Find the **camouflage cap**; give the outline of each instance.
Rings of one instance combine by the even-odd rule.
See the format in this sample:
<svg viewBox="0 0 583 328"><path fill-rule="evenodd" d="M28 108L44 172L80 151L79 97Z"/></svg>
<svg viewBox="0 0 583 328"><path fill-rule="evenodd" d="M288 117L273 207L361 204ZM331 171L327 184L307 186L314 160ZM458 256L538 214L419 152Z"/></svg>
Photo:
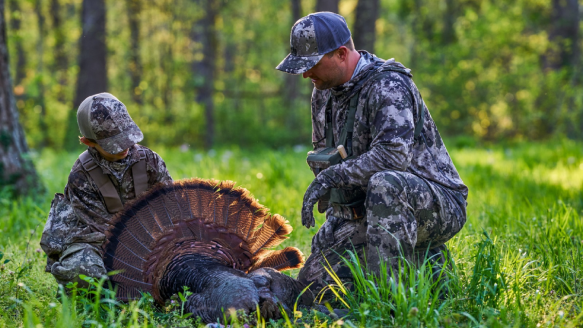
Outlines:
<svg viewBox="0 0 583 328"><path fill-rule="evenodd" d="M275 68L281 71L292 74L301 74L307 71L318 63L325 54L337 49L348 42L352 36L344 18L340 15L330 12L318 12L309 15L298 20L292 28L290 38L290 54Z"/></svg>
<svg viewBox="0 0 583 328"><path fill-rule="evenodd" d="M101 93L86 98L79 107L77 113L77 120L80 131L83 136L94 140L107 152L113 154L119 153L139 142L144 139L141 131L130 116L124 104L114 96L108 93Z"/></svg>

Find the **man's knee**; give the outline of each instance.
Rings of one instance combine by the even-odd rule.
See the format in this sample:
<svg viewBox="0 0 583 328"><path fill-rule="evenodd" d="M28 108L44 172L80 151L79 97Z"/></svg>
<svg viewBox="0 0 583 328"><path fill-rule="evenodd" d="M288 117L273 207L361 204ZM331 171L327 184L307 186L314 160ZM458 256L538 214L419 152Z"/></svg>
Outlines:
<svg viewBox="0 0 583 328"><path fill-rule="evenodd" d="M403 201L403 194L405 190L406 183L399 172L391 171L382 171L373 175L369 181L365 205L370 210L375 209L384 213L391 210L396 204ZM390 214L386 213L386 215L380 215L383 216Z"/></svg>
<svg viewBox="0 0 583 328"><path fill-rule="evenodd" d="M378 172L373 175L369 181L368 188L368 194L373 193L382 193L399 194L404 191L406 183L401 173L400 172L390 171L384 171Z"/></svg>

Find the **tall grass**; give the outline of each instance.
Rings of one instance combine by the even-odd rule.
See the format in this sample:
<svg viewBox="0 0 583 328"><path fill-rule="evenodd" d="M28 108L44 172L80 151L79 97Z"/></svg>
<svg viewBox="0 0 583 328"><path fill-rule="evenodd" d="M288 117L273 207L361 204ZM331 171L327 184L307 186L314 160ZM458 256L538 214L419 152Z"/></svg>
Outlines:
<svg viewBox="0 0 583 328"><path fill-rule="evenodd" d="M338 294L338 301L331 305L348 309L348 317L340 318L320 312L299 309L277 323L258 319L226 319L235 326L247 323L260 326L340 326L479 327L575 327L583 325L583 232L581 188L583 184L583 147L578 143L562 140L543 144L526 143L504 147L450 149L450 153L470 191L467 223L464 229L448 243L454 261L441 281L432 280L431 265L412 266L403 261L399 284L385 276L370 276L353 254L345 259L355 275L354 290L338 285L332 287ZM147 296L138 302L120 305L104 290L98 292L98 282L94 281L91 290L78 289L76 296L61 297L54 279L44 271L45 257L38 244L53 192L62 192L69 170L77 155L47 150L35 155L35 162L48 191L47 195L16 200L0 198L0 326L53 327L76 326L99 327L153 327L197 324L195 319L183 317L178 307L155 308ZM174 178L199 177L233 180L250 190L261 203L290 220L295 229L290 238L281 247L293 245L309 255L311 238L318 228L307 229L301 226L300 210L303 193L313 177L305 164L305 148L269 150L221 149L207 152L153 147L165 160ZM323 223L323 215L316 215L317 227ZM94 297L89 293L100 293L103 297Z"/></svg>

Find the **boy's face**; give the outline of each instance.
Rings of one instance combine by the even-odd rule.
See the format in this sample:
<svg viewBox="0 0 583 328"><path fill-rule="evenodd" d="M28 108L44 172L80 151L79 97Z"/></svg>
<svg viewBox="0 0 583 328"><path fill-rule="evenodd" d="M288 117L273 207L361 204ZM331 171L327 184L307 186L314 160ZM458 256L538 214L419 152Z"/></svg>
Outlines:
<svg viewBox="0 0 583 328"><path fill-rule="evenodd" d="M129 148L128 148L121 152L116 154L112 154L107 152L98 144L91 141L84 137L81 137L81 142L90 147L94 147L100 154L103 158L109 161L113 162L121 160L127 157L129 153Z"/></svg>

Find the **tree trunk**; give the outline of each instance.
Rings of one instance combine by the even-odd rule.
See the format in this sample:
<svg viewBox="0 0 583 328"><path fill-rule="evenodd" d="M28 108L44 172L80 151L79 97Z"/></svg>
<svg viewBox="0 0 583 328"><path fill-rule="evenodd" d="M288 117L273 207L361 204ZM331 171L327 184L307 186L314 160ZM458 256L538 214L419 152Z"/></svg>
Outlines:
<svg viewBox="0 0 583 328"><path fill-rule="evenodd" d="M216 71L216 60L218 52L218 41L216 35L216 20L220 3L218 0L202 0L194 2L199 4L204 8L205 15L193 25L191 36L192 41L200 43L201 49L197 49L203 54L201 61L194 61L192 65L193 76L200 80L196 83L197 94L196 101L202 104L204 109L206 127L205 136L205 146L208 150L213 146L215 134L214 109L214 103L213 99L214 91L214 83Z"/></svg>
<svg viewBox="0 0 583 328"><path fill-rule="evenodd" d="M26 75L26 57L24 52L22 38L21 34L22 14L20 4L20 0L9 0L8 2L10 9L11 13L10 26L11 34L16 35L15 42L16 54L17 56L15 78L14 82L16 86L21 86ZM18 96L20 97L22 94L21 92Z"/></svg>
<svg viewBox="0 0 583 328"><path fill-rule="evenodd" d="M550 46L543 58L543 66L545 70L557 70L574 64L579 52L579 31L580 17L578 0L552 0L551 24L548 37Z"/></svg>
<svg viewBox="0 0 583 328"><path fill-rule="evenodd" d="M131 82L132 97L134 101L139 104L142 104L141 90L139 88L142 76L142 67L140 53L140 12L142 5L141 0L126 0L127 13L128 17L130 32L129 67Z"/></svg>
<svg viewBox="0 0 583 328"><path fill-rule="evenodd" d="M287 124L289 129L295 129L298 124L297 111L295 110L297 99L298 99L300 76L293 75L289 74L285 74L285 85L283 89L284 93L284 97L285 103L289 109L287 112L288 117ZM291 19L293 24L302 17L301 4L301 0L291 0L292 15Z"/></svg>
<svg viewBox="0 0 583 328"><path fill-rule="evenodd" d="M76 110L83 100L90 95L107 91L107 85L106 49L105 35L106 31L105 27L106 19L105 0L83 0L81 26L82 24L82 34L80 39L79 70L76 87L76 92L72 110L69 116L69 124L66 136L65 143L66 148L70 150L75 149L79 143L77 139L78 129L76 118Z"/></svg>
<svg viewBox="0 0 583 328"><path fill-rule="evenodd" d="M174 52L173 48L174 42L177 38L173 22L178 19L176 14L177 10L173 2L165 2L160 5L160 11L169 17L166 22L159 28L165 28L172 37L168 38L164 41L160 42L159 46L160 52L159 61L159 65L162 69L164 75L158 77L159 81L159 92L164 107L159 109L164 112L164 116L163 121L165 125L170 126L174 123L174 116L172 112L173 94L173 84L175 69Z"/></svg>
<svg viewBox="0 0 583 328"><path fill-rule="evenodd" d="M59 86L57 93L57 99L63 104L66 100L66 93L68 81L68 59L65 47L66 38L63 27L63 22L61 12L61 6L59 0L51 0L50 5L50 13L52 20L52 25L55 41L53 52L54 52L54 59L52 68L56 75Z"/></svg>
<svg viewBox="0 0 583 328"><path fill-rule="evenodd" d="M328 11L336 13L340 12L339 11L339 0L317 0L316 7L316 12L324 11Z"/></svg>
<svg viewBox="0 0 583 328"><path fill-rule="evenodd" d="M37 73L35 79L35 83L37 86L38 93L35 105L40 106L39 130L41 130L41 141L39 145L42 148L46 146L48 142L48 137L46 133L48 130L46 123L46 107L44 94L45 90L43 78L44 78L44 40L46 28L45 27L45 17L42 11L42 4L41 0L34 0L34 8L37 19L38 38L37 40L36 51L39 58L37 65Z"/></svg>
<svg viewBox="0 0 583 328"><path fill-rule="evenodd" d="M380 6L379 0L359 0L356 9L356 17L353 31L353 37L356 48L366 50L374 54L374 45L376 37L376 21L378 17Z"/></svg>
<svg viewBox="0 0 583 328"><path fill-rule="evenodd" d="M457 18L457 9L455 0L446 0L446 9L444 13L443 20L443 27L442 36L441 40L443 45L450 44L454 42L456 38L455 34L454 25Z"/></svg>
<svg viewBox="0 0 583 328"><path fill-rule="evenodd" d="M19 122L19 116L16 107L9 67L8 56L8 52L6 40L6 28L4 0L0 0L0 187L5 187L12 188L17 195L29 194L35 191L40 187L36 172L30 158L27 157L28 149L23 130Z"/></svg>

